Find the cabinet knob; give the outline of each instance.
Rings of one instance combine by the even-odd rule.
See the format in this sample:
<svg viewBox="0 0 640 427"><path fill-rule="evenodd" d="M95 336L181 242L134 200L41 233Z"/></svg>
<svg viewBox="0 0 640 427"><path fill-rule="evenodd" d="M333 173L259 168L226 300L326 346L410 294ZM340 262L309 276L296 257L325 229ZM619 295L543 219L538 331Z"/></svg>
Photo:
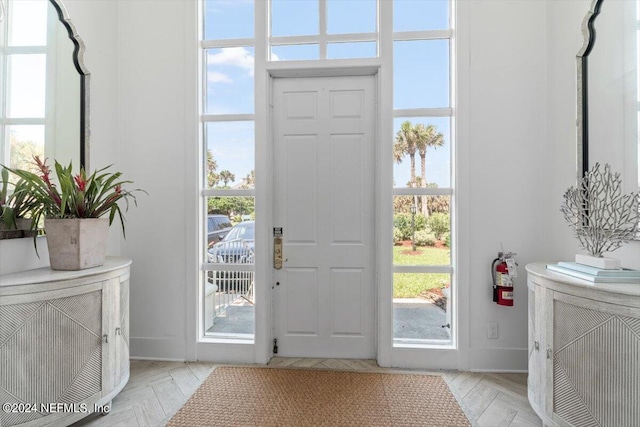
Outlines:
<svg viewBox="0 0 640 427"><path fill-rule="evenodd" d="M103 341L104 343L108 343L108 334L104 334L103 337Z"/></svg>
<svg viewBox="0 0 640 427"><path fill-rule="evenodd" d="M539 343L538 341L534 341L534 349L537 351L539 351Z"/></svg>
<svg viewBox="0 0 640 427"><path fill-rule="evenodd" d="M122 335L121 329L119 326L115 331L117 335Z"/></svg>

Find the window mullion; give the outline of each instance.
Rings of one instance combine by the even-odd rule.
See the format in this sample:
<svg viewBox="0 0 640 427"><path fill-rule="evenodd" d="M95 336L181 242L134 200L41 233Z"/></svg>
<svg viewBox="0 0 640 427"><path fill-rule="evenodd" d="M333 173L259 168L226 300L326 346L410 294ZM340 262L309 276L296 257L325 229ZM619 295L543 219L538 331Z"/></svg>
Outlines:
<svg viewBox="0 0 640 427"><path fill-rule="evenodd" d="M205 49L218 48L232 47L255 46L255 38L240 38L238 39L229 39L209 40L205 40L201 41L201 47Z"/></svg>
<svg viewBox="0 0 640 427"><path fill-rule="evenodd" d="M393 117L444 117L453 116L453 109L449 107L445 108L419 108L399 109L395 109L393 113Z"/></svg>
<svg viewBox="0 0 640 427"><path fill-rule="evenodd" d="M320 34L319 47L320 52L319 59L327 59L327 0L319 0L319 30Z"/></svg>
<svg viewBox="0 0 640 427"><path fill-rule="evenodd" d="M255 114L202 114L201 117L201 122L205 123L209 122L238 121L253 121L255 118Z"/></svg>
<svg viewBox="0 0 640 427"><path fill-rule="evenodd" d="M449 39L453 36L453 32L451 29L446 30L435 30L413 31L393 32L393 40L396 41L430 40Z"/></svg>

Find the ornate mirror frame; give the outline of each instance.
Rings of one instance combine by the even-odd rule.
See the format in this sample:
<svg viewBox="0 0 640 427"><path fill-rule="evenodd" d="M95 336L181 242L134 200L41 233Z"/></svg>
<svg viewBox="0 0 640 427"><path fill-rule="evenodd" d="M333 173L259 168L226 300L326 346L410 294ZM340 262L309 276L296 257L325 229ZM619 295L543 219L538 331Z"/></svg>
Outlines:
<svg viewBox="0 0 640 427"><path fill-rule="evenodd" d="M90 119L90 96L90 73L84 63L85 45L82 39L78 34L76 29L70 18L68 13L61 0L49 0L57 12L60 21L67 30L69 38L74 45L73 60L74 65L80 76L80 156L80 166L89 171L89 153L90 129L89 125Z"/></svg>
<svg viewBox="0 0 640 427"><path fill-rule="evenodd" d="M588 115L588 57L592 50L596 39L596 33L594 27L594 22L600 12L601 5L603 0L593 0L592 4L582 23L582 32L584 40L583 44L576 56L577 62L577 169L577 179L580 180L585 174L589 167L589 138Z"/></svg>

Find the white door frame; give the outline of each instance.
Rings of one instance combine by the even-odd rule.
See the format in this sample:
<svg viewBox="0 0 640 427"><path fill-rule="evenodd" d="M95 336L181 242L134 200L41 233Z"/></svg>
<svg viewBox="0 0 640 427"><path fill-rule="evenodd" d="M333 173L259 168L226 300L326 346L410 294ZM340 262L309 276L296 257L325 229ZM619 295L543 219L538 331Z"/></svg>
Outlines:
<svg viewBox="0 0 640 427"><path fill-rule="evenodd" d="M256 176L262 168L262 175L266 181L261 183L261 190L256 193L256 205L260 212L256 219L256 251L268 255L256 259L256 280L263 282L265 286L256 288L256 320L255 363L267 363L273 355L272 351L274 335L272 302L273 244L272 228L274 227L273 218L273 157L274 153L273 140L272 113L273 87L274 78L285 77L321 77L364 76L371 75L375 76L376 95L379 99L381 93L380 60L370 60L342 61L341 66L329 65L322 66L318 64L298 66L281 63L271 63L265 68L264 81L256 74L256 96L265 100L262 109L269 114L256 114ZM374 186L376 213L374 220L374 239L376 247L375 263L373 271L376 291L374 316L375 330L374 338L377 358L380 353L380 321L379 299L381 276L378 271L381 264L379 259L380 225L382 220L379 215L380 197L378 189L381 179L379 175L380 167L380 144L381 111L379 103L375 113L374 140L375 147L374 152ZM390 333L392 320L389 312L388 323ZM265 135L258 142L259 135ZM391 301L389 285L389 306Z"/></svg>

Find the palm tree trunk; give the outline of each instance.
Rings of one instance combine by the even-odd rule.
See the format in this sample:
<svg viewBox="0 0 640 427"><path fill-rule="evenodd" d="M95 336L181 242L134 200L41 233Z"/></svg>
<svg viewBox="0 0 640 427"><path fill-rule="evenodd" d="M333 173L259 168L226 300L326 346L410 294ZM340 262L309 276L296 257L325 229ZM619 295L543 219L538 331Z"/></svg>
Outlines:
<svg viewBox="0 0 640 427"><path fill-rule="evenodd" d="M425 189L427 184L426 181L426 149L424 154L420 152L421 162L421 187ZM422 194L421 199L421 204L422 214L426 217L430 216L429 215L427 203L427 196Z"/></svg>
<svg viewBox="0 0 640 427"><path fill-rule="evenodd" d="M415 176L416 178L415 171L415 152L414 154L410 154L411 166L410 172L411 174L411 185L409 186L414 187L415 185Z"/></svg>

